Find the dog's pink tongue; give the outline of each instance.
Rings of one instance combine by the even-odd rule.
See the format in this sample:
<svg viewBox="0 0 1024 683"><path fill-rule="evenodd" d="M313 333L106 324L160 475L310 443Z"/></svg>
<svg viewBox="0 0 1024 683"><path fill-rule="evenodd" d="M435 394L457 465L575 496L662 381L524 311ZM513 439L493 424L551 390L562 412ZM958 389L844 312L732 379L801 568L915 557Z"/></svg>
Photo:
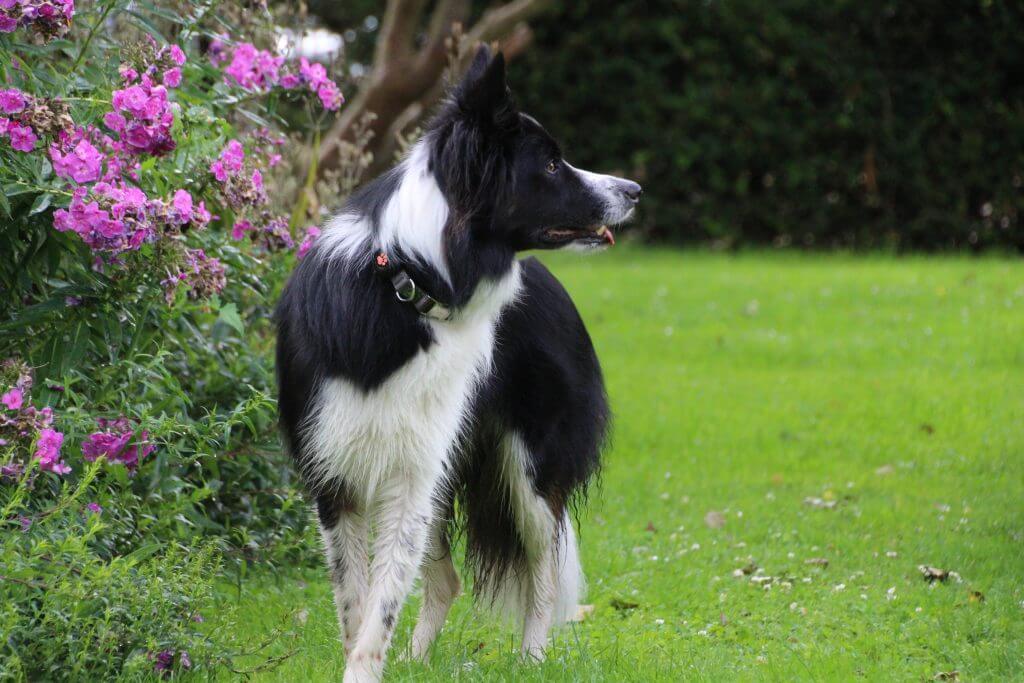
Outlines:
<svg viewBox="0 0 1024 683"><path fill-rule="evenodd" d="M604 237L611 247L615 245L615 239L612 231L609 227L604 232Z"/></svg>

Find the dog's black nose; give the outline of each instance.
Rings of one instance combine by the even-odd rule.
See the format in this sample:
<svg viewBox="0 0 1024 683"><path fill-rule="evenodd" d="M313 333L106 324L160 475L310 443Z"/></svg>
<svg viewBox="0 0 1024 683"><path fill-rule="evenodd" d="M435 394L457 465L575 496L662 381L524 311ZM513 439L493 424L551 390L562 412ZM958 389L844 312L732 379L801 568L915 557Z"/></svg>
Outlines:
<svg viewBox="0 0 1024 683"><path fill-rule="evenodd" d="M638 183L626 180L622 182L621 191L631 202L636 203L638 202L642 193L642 188Z"/></svg>

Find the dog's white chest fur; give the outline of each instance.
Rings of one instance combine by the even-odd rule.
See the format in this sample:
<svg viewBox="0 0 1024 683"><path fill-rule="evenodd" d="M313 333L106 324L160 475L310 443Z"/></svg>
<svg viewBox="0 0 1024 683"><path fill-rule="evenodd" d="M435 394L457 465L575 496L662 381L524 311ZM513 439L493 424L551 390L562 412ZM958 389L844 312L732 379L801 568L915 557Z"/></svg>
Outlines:
<svg viewBox="0 0 1024 683"><path fill-rule="evenodd" d="M364 502L370 502L379 487L397 479L419 477L438 478L461 433L476 384L490 370L496 325L503 307L514 299L521 285L518 262L507 276L496 282L482 282L458 318L450 322L429 321L436 341L428 349L416 355L378 387L366 393L345 379L329 379L321 387L306 427L311 461L315 463L321 481L343 480L347 488Z"/></svg>

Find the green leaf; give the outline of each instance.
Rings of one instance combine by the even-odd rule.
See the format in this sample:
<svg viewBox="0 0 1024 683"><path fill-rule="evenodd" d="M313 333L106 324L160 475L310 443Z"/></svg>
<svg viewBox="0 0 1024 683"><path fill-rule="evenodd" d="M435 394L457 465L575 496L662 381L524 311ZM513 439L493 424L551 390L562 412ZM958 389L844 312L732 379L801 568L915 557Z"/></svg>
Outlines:
<svg viewBox="0 0 1024 683"><path fill-rule="evenodd" d="M53 199L53 195L49 193L42 193L36 198L31 207L28 214L30 216L38 214L46 210L50 205Z"/></svg>
<svg viewBox="0 0 1024 683"><path fill-rule="evenodd" d="M86 321L82 320L76 326L73 331L69 342L67 346L67 351L64 361L67 369L72 370L80 369L76 367L85 355L90 341L90 329Z"/></svg>
<svg viewBox="0 0 1024 683"><path fill-rule="evenodd" d="M235 330L240 334L244 334L244 325L235 303L228 303L220 308L219 314L217 320L226 324Z"/></svg>
<svg viewBox="0 0 1024 683"><path fill-rule="evenodd" d="M142 546L122 558L131 565L135 564L153 555L163 547L163 543L151 543Z"/></svg>

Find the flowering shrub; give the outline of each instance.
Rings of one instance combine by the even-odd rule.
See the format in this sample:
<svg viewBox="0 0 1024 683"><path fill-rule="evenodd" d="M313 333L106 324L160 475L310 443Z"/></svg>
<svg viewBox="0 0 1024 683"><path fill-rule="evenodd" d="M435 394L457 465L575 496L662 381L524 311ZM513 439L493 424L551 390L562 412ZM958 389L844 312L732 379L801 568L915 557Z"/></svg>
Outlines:
<svg viewBox="0 0 1024 683"><path fill-rule="evenodd" d="M78 484L55 499L49 515L11 519L0 534L0 630L6 635L0 642L0 678L7 680L110 680L115 671L125 678L141 678L190 669L195 661L210 668L218 655L211 640L204 635L195 619L213 598L209 576L216 573L220 562L212 544L198 544L191 551L173 543L155 553L152 547L134 555L107 557L95 550L117 532L102 505L87 500L98 493L99 463L84 472ZM6 487L4 493L27 498L34 494L27 479Z"/></svg>
<svg viewBox="0 0 1024 683"><path fill-rule="evenodd" d="M26 27L46 39L62 36L69 30L75 11L74 0L0 0L0 33L9 33L20 27Z"/></svg>
<svg viewBox="0 0 1024 683"><path fill-rule="evenodd" d="M0 678L57 679L169 674L208 668L227 657L224 644L200 636L190 616L211 599L215 568L240 572L258 554L262 563L307 557L306 510L277 441L270 360L272 303L295 259L306 253L319 231L305 211L311 180L297 209L274 184L310 172L293 166L283 122L311 113L304 130L322 128L344 99L324 66L255 47L270 43L274 27L246 26L252 43L235 43L222 32L226 18L210 19L208 2L159 7L122 0L76 6L69 0L0 0L0 302L0 606Z"/></svg>

